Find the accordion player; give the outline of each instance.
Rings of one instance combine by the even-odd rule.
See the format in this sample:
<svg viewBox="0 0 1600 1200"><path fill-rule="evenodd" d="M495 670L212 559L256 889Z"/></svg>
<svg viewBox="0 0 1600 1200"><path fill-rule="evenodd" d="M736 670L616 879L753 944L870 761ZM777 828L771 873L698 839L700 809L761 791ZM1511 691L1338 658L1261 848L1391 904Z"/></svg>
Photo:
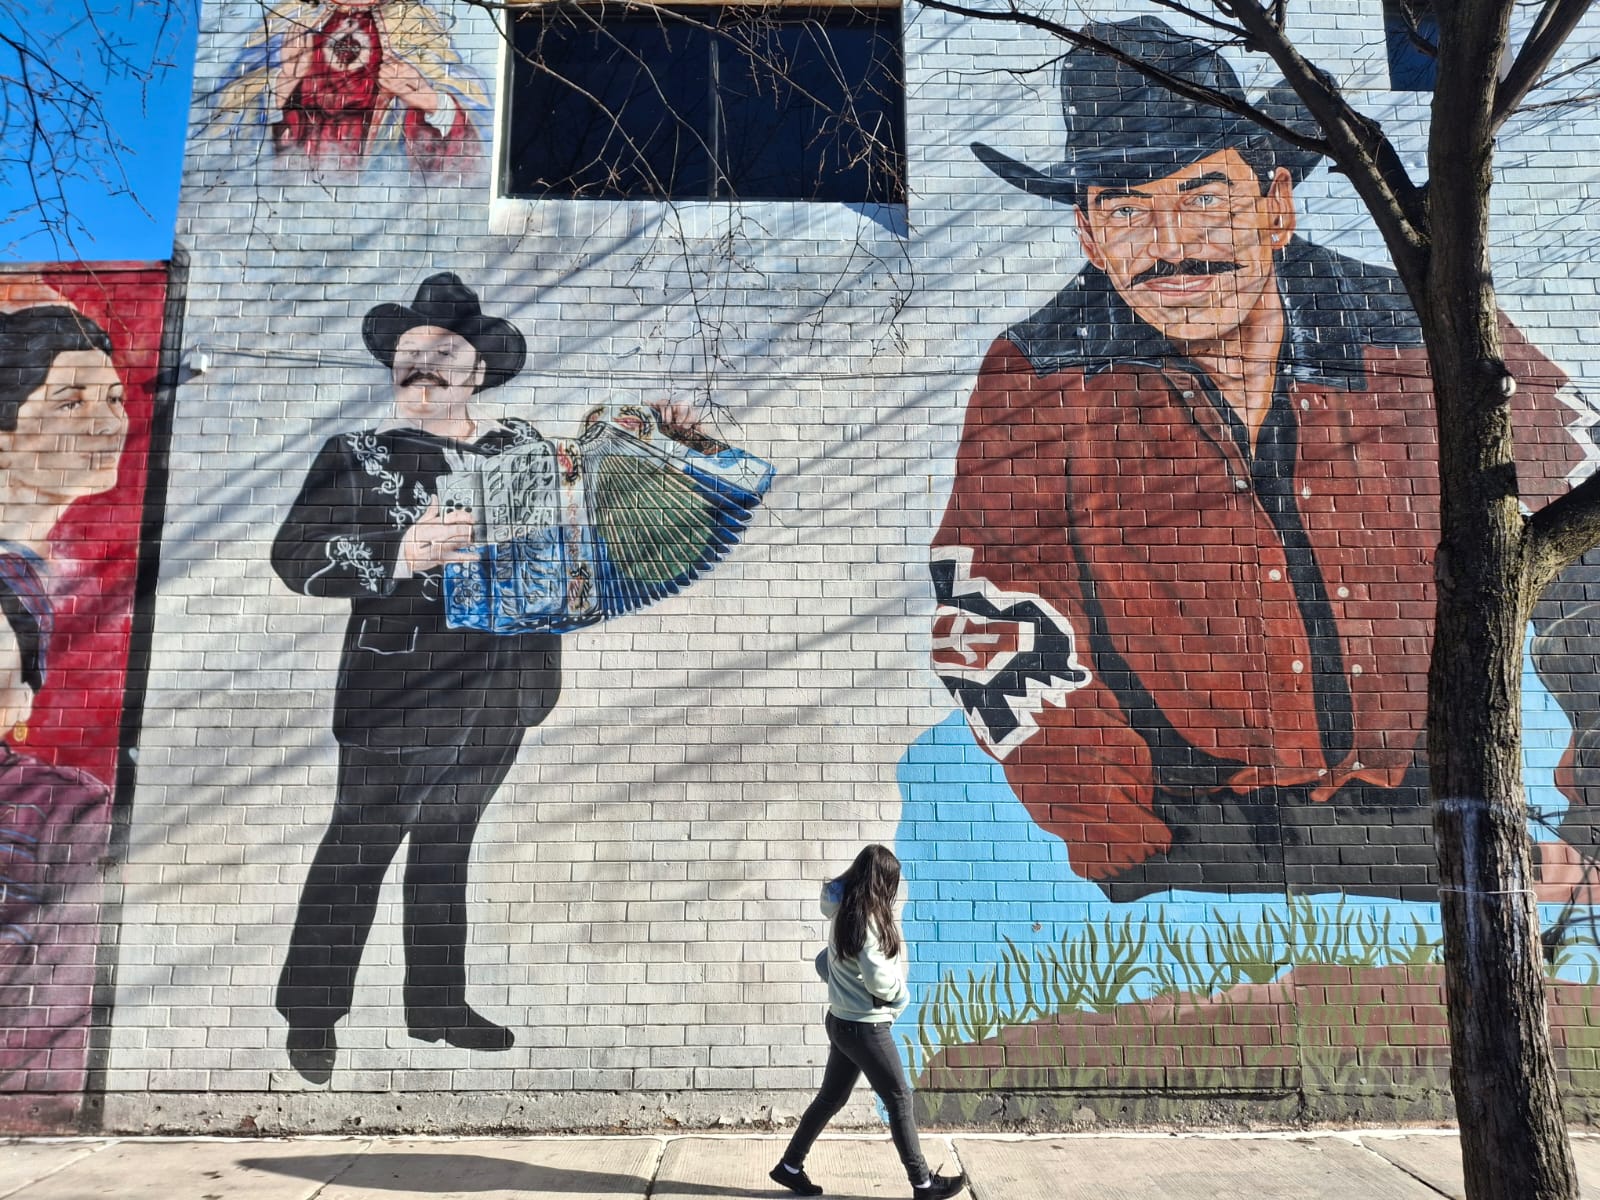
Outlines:
<svg viewBox="0 0 1600 1200"><path fill-rule="evenodd" d="M570 631L627 613L677 592L724 557L735 544L770 485L775 470L769 463L699 433L668 437L656 412L628 405L608 416L601 409L589 414L583 434L572 441L535 438L482 463L466 466L441 482L441 505L472 509L476 551L444 570L446 620L451 627L505 633Z"/></svg>

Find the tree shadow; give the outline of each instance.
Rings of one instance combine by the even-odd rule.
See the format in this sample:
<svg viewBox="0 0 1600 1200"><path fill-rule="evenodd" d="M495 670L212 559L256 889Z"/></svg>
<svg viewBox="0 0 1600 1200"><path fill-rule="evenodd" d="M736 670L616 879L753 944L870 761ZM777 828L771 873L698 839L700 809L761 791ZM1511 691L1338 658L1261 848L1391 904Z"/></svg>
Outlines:
<svg viewBox="0 0 1600 1200"><path fill-rule="evenodd" d="M461 1153L379 1153L352 1156L348 1154L294 1155L240 1159L239 1167L365 1190L418 1193L537 1192L590 1195L612 1193L630 1196L750 1196L748 1190L672 1180L657 1180L629 1174L554 1167L479 1154ZM771 1192L787 1196L774 1187Z"/></svg>

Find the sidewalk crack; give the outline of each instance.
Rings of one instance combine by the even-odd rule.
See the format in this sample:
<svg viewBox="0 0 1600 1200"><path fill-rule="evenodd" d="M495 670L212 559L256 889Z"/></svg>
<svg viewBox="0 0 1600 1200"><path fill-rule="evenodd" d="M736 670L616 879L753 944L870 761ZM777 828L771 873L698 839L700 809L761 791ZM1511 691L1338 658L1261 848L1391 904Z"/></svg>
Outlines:
<svg viewBox="0 0 1600 1200"><path fill-rule="evenodd" d="M1359 1135L1353 1139L1358 1147L1426 1188L1435 1195L1444 1197L1448 1200L1453 1200L1453 1194L1437 1186L1431 1181L1410 1168L1380 1153L1367 1144Z"/></svg>
<svg viewBox="0 0 1600 1200"><path fill-rule="evenodd" d="M336 1183L355 1168L360 1159L369 1153L378 1142L378 1138L368 1138L358 1151L352 1155L349 1162L341 1169L327 1179L315 1184L314 1189L305 1195L304 1200L318 1200L323 1194L326 1189Z"/></svg>
<svg viewBox="0 0 1600 1200"><path fill-rule="evenodd" d="M0 1194L0 1200L19 1195L24 1190L52 1177L119 1142L113 1140L97 1146L93 1145L85 1147L86 1152L66 1160L52 1169L31 1178L15 1187ZM22 1144L14 1141L10 1144Z"/></svg>

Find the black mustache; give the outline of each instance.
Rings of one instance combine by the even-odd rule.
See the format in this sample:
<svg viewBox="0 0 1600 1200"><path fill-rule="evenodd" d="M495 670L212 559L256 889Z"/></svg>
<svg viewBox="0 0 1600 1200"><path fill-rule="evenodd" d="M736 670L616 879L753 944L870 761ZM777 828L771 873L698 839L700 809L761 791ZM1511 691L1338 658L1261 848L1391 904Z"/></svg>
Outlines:
<svg viewBox="0 0 1600 1200"><path fill-rule="evenodd" d="M401 387L410 387L422 382L430 382L440 387L448 386L447 382L440 374L424 369L417 369L405 376L401 382Z"/></svg>
<svg viewBox="0 0 1600 1200"><path fill-rule="evenodd" d="M1234 272L1241 269L1239 263L1225 260L1203 260L1190 258L1177 262L1159 261L1151 268L1136 275L1131 282L1136 286L1155 279L1189 275L1216 275Z"/></svg>

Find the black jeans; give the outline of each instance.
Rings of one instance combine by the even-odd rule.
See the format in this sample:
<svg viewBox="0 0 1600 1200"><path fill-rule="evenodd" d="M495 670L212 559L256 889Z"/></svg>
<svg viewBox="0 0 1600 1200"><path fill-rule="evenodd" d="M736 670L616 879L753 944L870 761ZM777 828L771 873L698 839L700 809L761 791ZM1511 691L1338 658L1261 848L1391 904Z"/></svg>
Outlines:
<svg viewBox="0 0 1600 1200"><path fill-rule="evenodd" d="M478 821L517 755L525 731L519 727L494 727L479 731L466 745L445 751L385 752L340 746L337 797L333 817L307 875L276 997L276 1008L294 1025L330 1026L351 1011L356 974L375 915L382 881L401 841L409 837L409 851L403 885L405 970L404 1000L408 1018L427 1025L439 1010L465 1005L466 898L468 862Z"/></svg>
<svg viewBox="0 0 1600 1200"><path fill-rule="evenodd" d="M842 1020L829 1013L824 1021L831 1045L820 1091L804 1113L782 1159L790 1166L802 1167L807 1153L830 1119L844 1106L863 1072L888 1113L891 1136L912 1185L924 1183L929 1177L913 1116L911 1096L889 1022L873 1023Z"/></svg>
<svg viewBox="0 0 1600 1200"><path fill-rule="evenodd" d="M1156 786L1152 808L1174 833L1171 848L1097 883L1112 902L1128 902L1170 888L1230 894L1279 893L1302 895L1329 892L1427 902L1437 901L1438 874L1426 767L1414 765L1397 787L1389 788L1352 781L1326 801L1313 800L1308 787L1266 786L1242 795L1220 788Z"/></svg>

